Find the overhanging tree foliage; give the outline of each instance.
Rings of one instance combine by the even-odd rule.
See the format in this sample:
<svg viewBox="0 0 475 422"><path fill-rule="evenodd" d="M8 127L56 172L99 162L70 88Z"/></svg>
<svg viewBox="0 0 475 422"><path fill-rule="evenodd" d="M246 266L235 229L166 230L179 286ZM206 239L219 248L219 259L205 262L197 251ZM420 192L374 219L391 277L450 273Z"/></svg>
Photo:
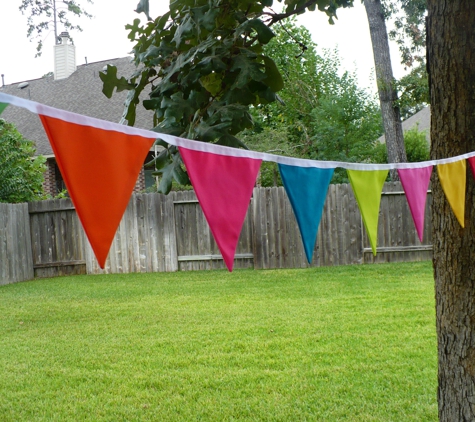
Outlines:
<svg viewBox="0 0 475 422"><path fill-rule="evenodd" d="M34 157L35 150L33 142L26 140L16 129L13 125L0 118L0 202L15 203L32 201L40 198L43 194L43 177L45 169L45 160L43 156Z"/></svg>
<svg viewBox="0 0 475 422"><path fill-rule="evenodd" d="M136 42L133 52L138 69L128 80L116 77L116 69L109 67L101 76L104 83L104 93L110 97L114 90L129 90L124 119L130 125L134 124L136 107L140 101L139 96L145 89L149 90L149 98L142 103L148 109L154 110L154 125L156 131L234 147L246 147L235 135L253 125L249 110L250 106L276 101L276 93L283 88L282 77L273 59L264 53L263 48L274 36L272 25L290 16L317 8L333 18L338 7L352 6L353 0L286 0L284 12L278 14L272 10L273 0L175 0L170 3L170 11L141 27L138 19L128 26L129 38ZM189 182L176 148L162 143L165 148L155 162L161 175L160 192L169 192L173 178L182 184ZM136 10L148 13L148 0L141 0Z"/></svg>

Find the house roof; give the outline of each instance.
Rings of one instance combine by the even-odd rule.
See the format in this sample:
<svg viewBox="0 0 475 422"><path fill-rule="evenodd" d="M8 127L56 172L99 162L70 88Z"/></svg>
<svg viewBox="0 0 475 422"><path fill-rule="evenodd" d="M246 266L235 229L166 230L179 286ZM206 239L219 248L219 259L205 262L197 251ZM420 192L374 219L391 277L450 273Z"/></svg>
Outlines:
<svg viewBox="0 0 475 422"><path fill-rule="evenodd" d="M123 113L125 100L127 96L127 91L115 92L109 100L102 92L102 82L98 74L108 64L115 65L118 70L117 74L119 78L123 76L128 77L135 71L135 66L130 57L124 57L81 65L77 67L76 71L67 78L58 80L54 80L53 76L30 80L26 88L21 89L17 83L0 87L0 92L32 100L50 106L84 115L114 122L119 122ZM38 116L24 109L15 107L7 107L0 117L14 124L24 137L35 142L38 155L53 155L52 149ZM146 110L142 107L137 107L137 117L135 126L146 129L151 129L153 120L153 112Z"/></svg>
<svg viewBox="0 0 475 422"><path fill-rule="evenodd" d="M409 118L402 122L402 127L404 132L411 129L417 125L420 132L426 132L426 138L428 143L430 143L430 105L420 111ZM384 135L379 138L380 143L385 143L385 137Z"/></svg>

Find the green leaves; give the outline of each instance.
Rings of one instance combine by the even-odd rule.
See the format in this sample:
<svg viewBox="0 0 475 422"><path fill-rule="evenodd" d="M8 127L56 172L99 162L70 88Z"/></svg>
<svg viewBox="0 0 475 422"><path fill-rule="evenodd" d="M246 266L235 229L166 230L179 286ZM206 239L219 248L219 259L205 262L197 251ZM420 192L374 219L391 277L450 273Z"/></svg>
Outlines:
<svg viewBox="0 0 475 422"><path fill-rule="evenodd" d="M165 194L167 194L171 191L173 180L174 180L180 185L190 185L191 183L183 167L183 163L177 151L176 147L170 147L162 150L159 155L155 158L154 163L156 171L152 174L155 176L162 176L158 188L158 192Z"/></svg>
<svg viewBox="0 0 475 422"><path fill-rule="evenodd" d="M193 114L194 110L189 101L184 99L182 92L176 92L169 97L164 97L159 107L164 110L164 118L171 118L175 121L180 121L185 117L189 119L190 114Z"/></svg>
<svg viewBox="0 0 475 422"><path fill-rule="evenodd" d="M212 96L216 96L221 90L222 89L223 75L222 73L214 73L214 72L207 75L203 76L199 79L202 85Z"/></svg>
<svg viewBox="0 0 475 422"><path fill-rule="evenodd" d="M201 31L205 30L210 32L214 30L216 26L216 20L219 14L219 9L210 6L210 4L199 7L191 8L190 13L193 20L196 24L198 28L201 28Z"/></svg>
<svg viewBox="0 0 475 422"><path fill-rule="evenodd" d="M3 112L8 105L9 104L4 103L0 103L0 114Z"/></svg>
<svg viewBox="0 0 475 422"><path fill-rule="evenodd" d="M74 0L63 0L63 2L56 2L66 4L66 8L62 7L58 4L55 5L54 1L50 0L22 0L19 9L22 13L27 15L27 36L32 42L35 38L37 41L36 53L35 57L39 57L42 53L43 41L45 37L45 33L48 34L55 20L70 32L77 30L82 32L82 28L78 25L74 24L71 18L79 18L83 16L90 18L92 17L81 4ZM88 3L92 3L92 0L84 0Z"/></svg>
<svg viewBox="0 0 475 422"><path fill-rule="evenodd" d="M31 201L40 198L43 194L43 175L46 169L44 164L46 160L43 156L34 157L35 150L33 142L24 139L12 124L7 123L0 118L0 202L6 202L15 203Z"/></svg>
<svg viewBox="0 0 475 422"><path fill-rule="evenodd" d="M107 98L111 98L115 88L117 88L117 91L120 92L124 90L132 89L134 86L131 84L122 76L119 80L117 77L117 69L115 66L107 65L107 70L104 72L99 72L99 76L103 83L103 87L102 91Z"/></svg>
<svg viewBox="0 0 475 422"><path fill-rule="evenodd" d="M235 34L238 36L247 33L251 34L253 30L256 31L259 43L263 44L267 44L275 35L272 30L259 19L253 19L244 21L237 29Z"/></svg>
<svg viewBox="0 0 475 422"><path fill-rule="evenodd" d="M284 86L284 82L282 77L275 63L271 58L266 56L262 56L265 66L265 73L266 77L263 81L272 91L277 92L281 90Z"/></svg>
<svg viewBox="0 0 475 422"><path fill-rule="evenodd" d="M140 13L144 13L146 16L148 20L152 20L149 15L149 0L140 0L135 11L135 12Z"/></svg>
<svg viewBox="0 0 475 422"><path fill-rule="evenodd" d="M142 26L138 20L128 27L130 39L136 42L133 50L135 63L142 69L127 80L117 77L115 69L108 69L101 77L104 83L104 93L110 96L114 90L130 89L123 118L130 124L134 124L136 108L140 101L140 94L149 86L149 98L143 101L144 108L154 111L154 131L240 148L246 148L238 135L253 125L250 108L274 102L277 97L276 93L283 88L284 82L278 67L273 59L263 52L265 46L270 44L275 35L270 27L269 8L273 5L273 0L170 0L170 12ZM168 192L171 187L172 180L179 182L187 181L177 149L167 148L167 152L156 157L156 164L161 177L160 188L161 192ZM319 0L313 3L328 7L336 4L351 3L352 0ZM313 5L301 1L286 0L287 10ZM148 14L148 1L141 0L136 11Z"/></svg>
<svg viewBox="0 0 475 422"><path fill-rule="evenodd" d="M231 62L230 73L235 72L234 78L234 82L230 88L243 88L248 85L252 81L262 81L266 78L266 74L261 71L262 64L258 62L255 58L245 54L240 54L232 58Z"/></svg>

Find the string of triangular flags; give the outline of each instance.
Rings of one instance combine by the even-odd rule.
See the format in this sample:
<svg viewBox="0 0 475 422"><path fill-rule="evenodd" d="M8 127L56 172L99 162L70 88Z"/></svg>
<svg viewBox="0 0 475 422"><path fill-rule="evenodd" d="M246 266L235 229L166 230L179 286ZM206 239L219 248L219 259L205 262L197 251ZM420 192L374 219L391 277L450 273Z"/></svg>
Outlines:
<svg viewBox="0 0 475 422"><path fill-rule="evenodd" d="M21 107L39 115L51 145L70 196L100 266L104 268L111 244L126 208L146 156L157 138L178 147L199 202L228 269L232 271L236 248L262 160L277 163L299 227L307 259L310 264L329 184L336 167L346 168L358 204L374 255L376 255L378 218L382 191L389 169L397 169L412 215L418 236L422 243L427 191L432 170L436 166L441 185L458 222L464 227L466 168L467 160L475 177L475 152L449 158L416 163L371 164L308 160L238 149L181 138L76 114L10 95L0 93L0 113L9 105Z"/></svg>

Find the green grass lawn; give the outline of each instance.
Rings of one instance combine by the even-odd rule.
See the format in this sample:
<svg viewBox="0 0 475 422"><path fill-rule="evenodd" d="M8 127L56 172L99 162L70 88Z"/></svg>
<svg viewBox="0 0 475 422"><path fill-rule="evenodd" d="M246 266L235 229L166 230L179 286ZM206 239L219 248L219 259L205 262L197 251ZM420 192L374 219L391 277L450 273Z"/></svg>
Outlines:
<svg viewBox="0 0 475 422"><path fill-rule="evenodd" d="M300 270L191 272L68 277L38 280L0 287L0 421L398 421L437 421L436 391L437 373L433 278L430 262L419 263L321 268Z"/></svg>

